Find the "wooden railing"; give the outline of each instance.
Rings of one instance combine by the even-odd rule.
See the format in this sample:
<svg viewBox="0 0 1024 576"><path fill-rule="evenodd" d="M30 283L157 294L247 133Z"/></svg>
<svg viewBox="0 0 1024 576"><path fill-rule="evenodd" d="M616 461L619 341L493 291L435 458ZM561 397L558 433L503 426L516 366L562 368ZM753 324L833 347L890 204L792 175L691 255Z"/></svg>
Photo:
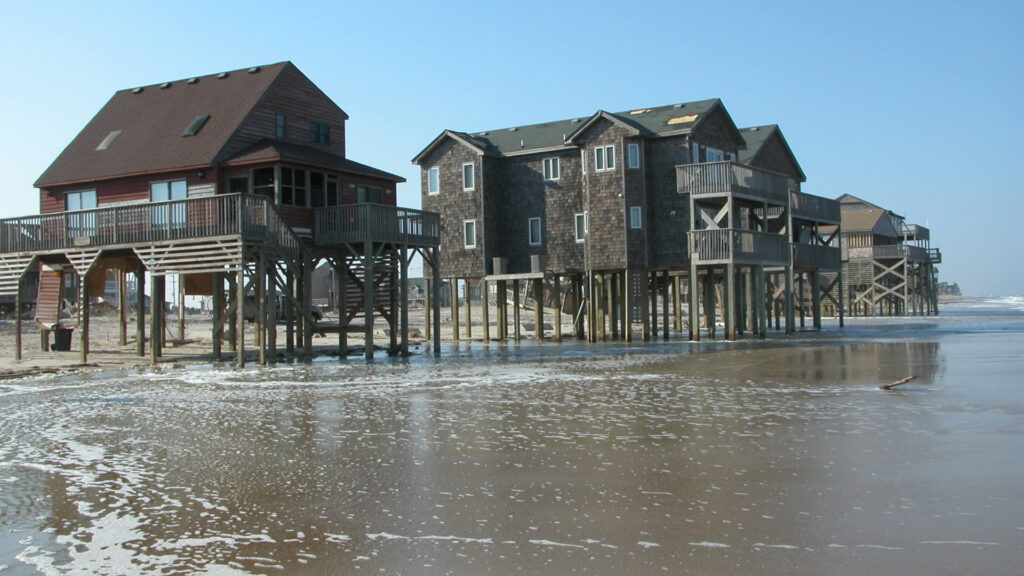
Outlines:
<svg viewBox="0 0 1024 576"><path fill-rule="evenodd" d="M790 207L793 218L821 223L837 224L841 223L841 206L839 201L802 192L792 191L790 195Z"/></svg>
<svg viewBox="0 0 1024 576"><path fill-rule="evenodd" d="M793 262L795 267L800 268L807 268L829 270L837 270L841 268L841 251L839 247L807 244L798 244L793 244Z"/></svg>
<svg viewBox="0 0 1024 576"><path fill-rule="evenodd" d="M929 248L928 251L928 259L930 263L934 264L938 264L942 262L942 258L940 250L937 248Z"/></svg>
<svg viewBox="0 0 1024 576"><path fill-rule="evenodd" d="M915 224L911 224L901 223L900 232L904 239L904 240L921 241L928 241L930 238L930 230L926 227Z"/></svg>
<svg viewBox="0 0 1024 576"><path fill-rule="evenodd" d="M48 251L88 247L124 245L235 235L241 235L244 239L289 252L301 250L300 242L272 203L264 197L238 194L231 194L164 202L150 202L89 210L56 213L0 220L0 253Z"/></svg>
<svg viewBox="0 0 1024 576"><path fill-rule="evenodd" d="M927 260L929 255L927 250L919 247L901 244L896 244L892 245L877 245L873 247L873 259L901 259L905 258L912 261L923 261Z"/></svg>
<svg viewBox="0 0 1024 576"><path fill-rule="evenodd" d="M786 205L789 200L788 195L793 187L791 180L784 175L731 162L716 162L682 165L677 166L677 191L682 194L690 194L697 196L732 194L739 194L747 197L772 203Z"/></svg>
<svg viewBox="0 0 1024 576"><path fill-rule="evenodd" d="M689 233L690 252L700 263L729 262L740 264L784 265L790 262L789 243L787 236L780 234L734 229L695 230Z"/></svg>
<svg viewBox="0 0 1024 576"><path fill-rule="evenodd" d="M440 215L436 213L379 204L364 203L323 208L316 210L314 221L314 243L323 246L345 243L382 242L386 243L407 244L413 246L438 246L440 242Z"/></svg>

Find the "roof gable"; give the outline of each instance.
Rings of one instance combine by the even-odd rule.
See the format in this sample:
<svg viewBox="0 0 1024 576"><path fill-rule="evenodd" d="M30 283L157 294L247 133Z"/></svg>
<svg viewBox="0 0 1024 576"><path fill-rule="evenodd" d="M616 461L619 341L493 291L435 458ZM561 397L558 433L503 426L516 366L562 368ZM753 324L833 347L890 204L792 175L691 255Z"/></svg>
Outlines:
<svg viewBox="0 0 1024 576"><path fill-rule="evenodd" d="M639 127L632 123L628 122L616 115L599 110L570 135L564 139L564 143L569 144L578 144L585 133L598 124L601 120L605 120L609 122L613 125L619 126L627 130L630 135L636 135L640 133Z"/></svg>
<svg viewBox="0 0 1024 576"><path fill-rule="evenodd" d="M778 126L772 125L749 127L740 129L740 133L743 138L745 145L739 152L738 157L739 161L748 165L761 167L779 172L790 173L778 166L768 166L763 162L759 163L763 158L762 152L770 153L771 148L776 147L781 150L791 163L795 173L789 175L794 176L801 182L806 182L806 177L796 158Z"/></svg>
<svg viewBox="0 0 1024 576"><path fill-rule="evenodd" d="M53 162L35 183L36 187L104 179L134 174L211 165L229 140L275 80L287 67L295 68L289 61L268 65L118 91ZM183 135L193 122L203 116L207 117L194 135Z"/></svg>
<svg viewBox="0 0 1024 576"><path fill-rule="evenodd" d="M438 136L425 148L411 160L413 164L421 164L424 159L446 140L450 139L469 148L482 155L495 155L488 150L489 147L487 142L482 142L477 138L465 133L448 130L445 130Z"/></svg>

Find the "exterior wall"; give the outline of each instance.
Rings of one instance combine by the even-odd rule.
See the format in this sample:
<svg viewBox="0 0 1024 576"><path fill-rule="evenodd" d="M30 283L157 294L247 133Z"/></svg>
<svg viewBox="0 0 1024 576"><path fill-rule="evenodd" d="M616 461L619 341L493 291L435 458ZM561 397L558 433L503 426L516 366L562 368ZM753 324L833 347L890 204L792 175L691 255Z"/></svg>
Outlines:
<svg viewBox="0 0 1024 576"><path fill-rule="evenodd" d="M482 158L474 151L448 138L421 162L421 192L423 210L441 213L441 273L443 277L469 278L482 276L486 269L485 265L490 250L485 241L485 233L482 189L481 182L485 187L488 179L481 174ZM473 163L475 167L475 190L470 192L463 191L462 168L463 163ZM465 220L476 220L477 244L475 248L465 248L463 226ZM439 167L439 193L435 195L428 194L428 172L431 167Z"/></svg>
<svg viewBox="0 0 1024 576"><path fill-rule="evenodd" d="M247 149L263 139L276 139L276 115L281 112L287 116L287 141L299 144L310 145L310 121L326 123L329 127L329 145L320 147L329 152L345 158L345 113L294 66L286 66L262 99L236 131L219 156L218 161L228 158Z"/></svg>
<svg viewBox="0 0 1024 576"><path fill-rule="evenodd" d="M586 261L590 269L623 269L627 264L625 232L627 212L624 195L624 161L623 138L628 135L628 130L603 119L594 124L581 139L584 166L583 185L584 202L589 216L589 228ZM615 145L615 170L599 172L594 171L594 152L596 147Z"/></svg>
<svg viewBox="0 0 1024 576"><path fill-rule="evenodd" d="M717 107L695 127L691 136L691 140L700 143L700 156L698 162L706 162L705 149L709 146L721 150L725 153L728 160L728 153L736 154L738 150L736 128L722 107Z"/></svg>
<svg viewBox="0 0 1024 576"><path fill-rule="evenodd" d="M688 266L687 232L689 227L689 197L677 192L676 166L690 163L689 141L684 135L666 138L653 139L646 141L646 172L649 206L650 267L660 269L683 268Z"/></svg>
<svg viewBox="0 0 1024 576"><path fill-rule="evenodd" d="M575 214L584 212L581 196L579 152L573 149L569 150L510 157L493 162L499 166L495 183L488 179L486 206L489 213L488 234L492 256L508 258L508 273L522 273L531 271L531 256L542 255L546 260L545 269L555 271L583 268L584 245L575 241ZM546 182L543 177L544 159L559 158L559 180ZM541 244L536 246L529 245L529 218L540 218L542 230Z"/></svg>
<svg viewBox="0 0 1024 576"><path fill-rule="evenodd" d="M199 178L197 169L149 175L136 176L119 179L49 188L49 193L41 190L41 214L65 211L65 193L95 189L97 198L97 207L101 208L124 203L148 202L150 195L150 182L185 179L191 196L195 190L205 190L212 186L216 187L217 177L210 170L206 170L203 179Z"/></svg>

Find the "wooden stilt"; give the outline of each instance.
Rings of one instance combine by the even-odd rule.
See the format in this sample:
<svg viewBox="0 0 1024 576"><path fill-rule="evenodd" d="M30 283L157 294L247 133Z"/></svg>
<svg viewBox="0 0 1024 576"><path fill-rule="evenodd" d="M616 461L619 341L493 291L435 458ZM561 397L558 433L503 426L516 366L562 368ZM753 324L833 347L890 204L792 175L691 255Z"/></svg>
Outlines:
<svg viewBox="0 0 1024 576"><path fill-rule="evenodd" d="M150 321L150 359L152 364L156 364L161 356L161 318L164 304L162 287L164 276L151 275Z"/></svg>
<svg viewBox="0 0 1024 576"><path fill-rule="evenodd" d="M692 341L699 341L700 337L698 304L699 300L699 287L698 269L695 256L691 256L689 276L688 275L689 292L688 296L689 338Z"/></svg>
<svg viewBox="0 0 1024 576"><path fill-rule="evenodd" d="M277 271L277 266L276 262L270 261L267 270L267 293L266 302L267 316L266 337L267 359L270 364L277 364L277 343L278 305L279 300L278 296Z"/></svg>
<svg viewBox="0 0 1024 576"><path fill-rule="evenodd" d="M223 302L224 298L223 289L223 278L221 273L214 273L212 276L212 282L213 288L211 301L213 326L211 336L212 340L213 356L218 361L222 360L223 321L224 317L223 309L224 307Z"/></svg>
<svg viewBox="0 0 1024 576"><path fill-rule="evenodd" d="M136 271L136 302L135 306L136 310L136 355L140 357L145 357L145 343L146 339L145 322L145 271L141 264L140 264Z"/></svg>
<svg viewBox="0 0 1024 576"><path fill-rule="evenodd" d="M127 345L127 293L126 272L118 268L115 272L117 280L118 313L119 327L119 345L123 347Z"/></svg>
<svg viewBox="0 0 1024 576"><path fill-rule="evenodd" d="M766 303L766 281L763 266L756 266L754 270L755 296L755 306L757 319L756 324L759 338L764 339L767 333L767 312L765 307Z"/></svg>
<svg viewBox="0 0 1024 576"><path fill-rule="evenodd" d="M450 292L451 321L452 325L452 340L458 342L460 339L459 301L458 292L459 278L453 278L449 280Z"/></svg>
<svg viewBox="0 0 1024 576"><path fill-rule="evenodd" d="M337 286L337 293L336 306L339 316L339 357L343 359L348 356L348 337L349 319L348 296L348 267L346 258L342 256L337 259L335 271ZM429 341L430 333L429 316L425 316L426 324L426 336ZM429 309L429 283L426 294L425 315Z"/></svg>
<svg viewBox="0 0 1024 576"><path fill-rule="evenodd" d="M399 300L400 312L399 329L401 333L401 353L403 357L408 356L409 352L409 318L408 314L409 300L408 286L409 282L408 271L408 249L405 245L400 249L399 258L400 271L399 269L400 295Z"/></svg>
<svg viewBox="0 0 1024 576"><path fill-rule="evenodd" d="M481 305L482 324L483 338L484 342L490 341L489 298L488 283L486 279L482 278L480 281Z"/></svg>
<svg viewBox="0 0 1024 576"><path fill-rule="evenodd" d="M432 279L426 278L426 274L424 274L424 336L427 341L430 341L432 337L432 328L431 315L433 298L432 297Z"/></svg>
<svg viewBox="0 0 1024 576"><path fill-rule="evenodd" d="M574 295L573 318L574 333L577 339L582 340L586 339L586 316L583 305L584 301L583 296L583 276L578 274L572 277L572 287Z"/></svg>
<svg viewBox="0 0 1024 576"><path fill-rule="evenodd" d="M177 337L179 341L184 341L185 337L185 298L186 294L185 285L185 275L180 273L177 277L178 282L177 299L177 307L178 311L177 318Z"/></svg>
<svg viewBox="0 0 1024 576"><path fill-rule="evenodd" d="M364 309L364 355L367 360L372 359L374 354L374 304L375 306L374 280L376 275L374 247L372 242L365 242L364 267L364 299L363 303ZM306 300L304 297L304 307Z"/></svg>
<svg viewBox="0 0 1024 576"><path fill-rule="evenodd" d="M513 295L514 339L516 343L519 343L521 339L521 328L520 315L521 311L520 302L520 284L519 280L513 280Z"/></svg>
<svg viewBox="0 0 1024 576"><path fill-rule="evenodd" d="M736 303L736 280L735 265L731 263L726 265L723 294L725 309L725 339L731 341L736 341L737 308Z"/></svg>
<svg viewBox="0 0 1024 576"><path fill-rule="evenodd" d="M389 309L388 322L390 331L389 344L389 354L393 354L400 351L399 343L400 321L399 317L400 308L399 304L400 276L402 265L399 261L401 255L396 248L391 248L392 257L390 258L391 264L387 272L391 278L389 294Z"/></svg>
<svg viewBox="0 0 1024 576"><path fill-rule="evenodd" d="M561 276L556 273L553 277L553 286L555 306L553 312L554 341L561 342L562 336L562 307Z"/></svg>
<svg viewBox="0 0 1024 576"><path fill-rule="evenodd" d="M786 334L794 333L795 329L794 298L794 268L790 265L785 267L785 305L786 327Z"/></svg>
<svg viewBox="0 0 1024 576"><path fill-rule="evenodd" d="M544 335L543 292L543 278L533 279L534 297L535 336L538 343L543 342Z"/></svg>
<svg viewBox="0 0 1024 576"><path fill-rule="evenodd" d="M812 315L813 327L817 330L821 330L822 326L822 302L821 298L820 273L816 271L810 273L810 279L812 302Z"/></svg>
<svg viewBox="0 0 1024 576"><path fill-rule="evenodd" d="M15 308L14 312L15 316L15 332L16 360L22 360L22 315L21 280L23 275L19 277L18 288L15 294Z"/></svg>
<svg viewBox="0 0 1024 576"><path fill-rule="evenodd" d="M268 314L267 308L266 287L267 265L267 254L264 252L256 255L254 286L255 310L253 323L254 327L254 345L258 350L258 364L264 367L267 363L266 328L266 321Z"/></svg>
<svg viewBox="0 0 1024 576"><path fill-rule="evenodd" d="M244 344L245 338L245 319L244 308L246 296L244 264L243 262L236 274L235 290L235 312L234 323L236 359L236 365L240 368L244 367L245 363L245 348Z"/></svg>
<svg viewBox="0 0 1024 576"><path fill-rule="evenodd" d="M682 285L680 276L675 276L672 281L673 289L673 293L672 297L673 301L674 331L680 334L683 332L682 321L681 302L682 304L681 291Z"/></svg>
<svg viewBox="0 0 1024 576"><path fill-rule="evenodd" d="M472 298L471 283L470 279L466 278L464 281L465 307L465 331L467 340L472 340L472 309L471 302Z"/></svg>
<svg viewBox="0 0 1024 576"><path fill-rule="evenodd" d="M80 363L86 363L89 351L89 313L88 276L88 272L79 276L79 320L80 342Z"/></svg>
<svg viewBox="0 0 1024 576"><path fill-rule="evenodd" d="M669 339L670 305L669 295L670 287L670 280L669 273L667 270L662 273L663 281L661 286L662 290L663 337L664 341Z"/></svg>
<svg viewBox="0 0 1024 576"><path fill-rule="evenodd" d="M436 247L431 249L431 264L433 277L432 290L433 311L432 315L434 344L433 345L433 355L440 358L440 307L439 294L441 282L440 271L439 251Z"/></svg>
<svg viewBox="0 0 1024 576"><path fill-rule="evenodd" d="M301 264L301 260L292 261L292 265L286 273L286 292L288 296L285 300L285 307L284 311L286 327L286 352L291 357L295 356L296 311L295 299L298 297L296 290L297 278Z"/></svg>
<svg viewBox="0 0 1024 576"><path fill-rule="evenodd" d="M303 355L307 359L312 357L312 343L314 331L314 327L310 318L312 307L312 273L315 266L315 260L302 256L302 267L301 298L300 303L302 312L301 316L303 319L302 326L303 330L302 333ZM367 323L372 331L372 322L368 321ZM372 351L372 340L370 348Z"/></svg>

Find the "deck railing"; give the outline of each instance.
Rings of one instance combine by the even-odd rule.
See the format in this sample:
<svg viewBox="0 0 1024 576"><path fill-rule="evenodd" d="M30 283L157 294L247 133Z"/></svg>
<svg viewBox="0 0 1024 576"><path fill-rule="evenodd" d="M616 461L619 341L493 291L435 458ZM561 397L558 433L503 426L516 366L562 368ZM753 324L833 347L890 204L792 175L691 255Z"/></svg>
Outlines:
<svg viewBox="0 0 1024 576"><path fill-rule="evenodd" d="M784 175L732 162L715 162L683 165L677 166L677 191L682 194L690 194L697 196L732 194L739 194L747 197L772 203L785 205L788 201L788 195L792 188L792 181Z"/></svg>
<svg viewBox="0 0 1024 576"><path fill-rule="evenodd" d="M793 191L790 194L790 207L793 218L821 223L837 224L841 223L841 206L839 201L815 195Z"/></svg>
<svg viewBox="0 0 1024 576"><path fill-rule="evenodd" d="M164 202L150 202L89 210L55 213L0 220L0 253L48 251L88 247L123 245L235 235L240 235L246 240L288 251L300 250L300 242L269 199L258 196L231 194Z"/></svg>
<svg viewBox="0 0 1024 576"><path fill-rule="evenodd" d="M942 258L940 250L937 248L929 248L928 251L928 259L930 263L934 264L938 264L942 263Z"/></svg>
<svg viewBox="0 0 1024 576"><path fill-rule="evenodd" d="M828 270L837 270L841 268L841 251L839 247L830 246L826 246L818 244L798 244L793 244L794 266L798 268L806 268Z"/></svg>
<svg viewBox="0 0 1024 576"><path fill-rule="evenodd" d="M318 245L329 245L353 242L380 242L412 245L413 246L438 246L440 242L440 215L436 213L379 204L364 203L323 208L316 211L314 221L314 242Z"/></svg>
<svg viewBox="0 0 1024 576"><path fill-rule="evenodd" d="M881 245L873 247L873 259L901 259L905 258L911 261L926 261L929 255L927 250L919 247L902 244L896 244L892 245Z"/></svg>
<svg viewBox="0 0 1024 576"><path fill-rule="evenodd" d="M786 235L747 230L727 229L693 231L689 233L690 253L696 257L699 263L717 263L730 262L742 264L787 265L790 259L788 239Z"/></svg>

